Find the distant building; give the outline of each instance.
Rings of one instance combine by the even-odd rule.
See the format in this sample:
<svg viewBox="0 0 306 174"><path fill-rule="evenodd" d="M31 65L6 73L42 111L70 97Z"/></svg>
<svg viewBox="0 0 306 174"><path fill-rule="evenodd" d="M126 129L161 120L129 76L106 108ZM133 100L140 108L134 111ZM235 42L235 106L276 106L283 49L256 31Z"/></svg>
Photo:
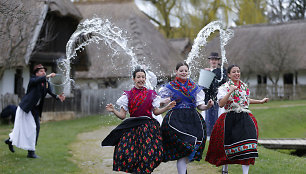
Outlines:
<svg viewBox="0 0 306 174"><path fill-rule="evenodd" d="M21 0L11 0L6 2L9 8L7 8L7 13L0 13L0 19L9 19L13 23L3 22L6 20L1 20L0 24L1 32L0 41L1 39L0 49L0 111L8 104L14 104L18 105L20 99L25 93L34 64L41 63L49 69L47 73L54 72L58 72L56 61L60 58L65 58L66 54L66 44L72 34L76 29L79 22L82 18L81 14L70 0L51 0L45 1L29 0L25 1ZM89 63L86 57L86 51L85 53L80 54L72 66L72 72L79 70L87 70ZM45 103L45 111L51 110L64 111L62 110L53 108L49 105L47 100ZM70 96L70 91L66 91L66 95Z"/></svg>
<svg viewBox="0 0 306 174"><path fill-rule="evenodd" d="M184 60L183 56L180 55L163 36L143 13L138 8L133 0L107 0L105 1L94 1L75 3L75 4L79 9L84 19L91 19L97 17L104 19L107 19L116 26L127 32L126 34L129 38L128 46L135 52L138 64L147 65L156 75L161 81L163 77L171 78L174 70L177 63ZM83 72L79 71L76 72L76 83L82 94L81 104L82 108L82 112L87 114L104 112L105 105L110 102L114 103L124 91L122 90L128 90L132 87L131 68L125 65L130 63L131 57L123 52L121 52L117 55L114 56L115 61L112 60L113 51L106 46L102 42L98 44L91 44L85 47L91 63L88 71Z"/></svg>
<svg viewBox="0 0 306 174"><path fill-rule="evenodd" d="M306 20L299 20L278 24L263 24L249 25L233 28L234 32L234 37L231 39L226 47L226 56L228 60L228 64L236 64L241 67L242 77L249 85L252 89L250 94L256 97L268 96L277 99L301 99L306 98L305 89L306 91ZM219 37L215 37L205 48L207 52L216 51L220 52Z"/></svg>
<svg viewBox="0 0 306 174"><path fill-rule="evenodd" d="M188 55L192 48L192 43L189 38L176 38L172 39L169 39L169 41L174 49L179 53L186 59Z"/></svg>

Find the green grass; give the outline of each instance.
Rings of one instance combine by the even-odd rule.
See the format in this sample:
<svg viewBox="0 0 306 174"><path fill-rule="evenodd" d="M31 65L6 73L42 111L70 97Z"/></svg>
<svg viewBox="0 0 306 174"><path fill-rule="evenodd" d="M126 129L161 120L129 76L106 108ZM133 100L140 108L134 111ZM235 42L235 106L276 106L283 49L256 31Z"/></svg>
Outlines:
<svg viewBox="0 0 306 174"><path fill-rule="evenodd" d="M67 146L75 140L78 133L91 131L97 129L102 126L115 125L119 123L119 119L118 119L113 116L90 116L68 121L51 122L47 123L41 125L41 129L38 142L38 146L36 148L36 153L42 158L38 159L30 159L26 158L27 151L21 149L15 148L16 153L11 153L8 149L7 145L3 143L3 141L7 138L12 126L2 125L0 127L0 136L1 140L3 140L0 144L1 151L0 156L0 173L16 173L20 174L39 173L51 174L64 173L74 173L80 170L79 169L78 166L70 160L72 155Z"/></svg>
<svg viewBox="0 0 306 174"><path fill-rule="evenodd" d="M27 151L15 148L16 152L14 154L9 151L7 147L3 142L7 137L13 125L0 125L0 147L1 151L0 156L0 173L19 173L23 174L40 173L61 173L78 173L80 170L75 162L70 161L72 156L69 148L69 144L73 143L76 139L77 134L84 132L92 131L100 128L101 126L116 125L122 121L113 116L90 116L68 121L50 122L41 125L41 130L36 153L43 158L39 159L26 159ZM299 101L275 101L262 105L251 105L251 110L258 121L259 129L259 138L306 138L306 100ZM305 157L298 157L290 155L286 153L268 149L258 146L259 158L256 160L255 165L250 167L250 173L269 174L305 173L306 169L306 162ZM216 168L208 163L204 160L207 152L208 142L207 142L203 157L203 159L198 165L206 165L207 171L212 170L217 170L220 174L221 167ZM229 165L229 173L242 173L241 165Z"/></svg>
<svg viewBox="0 0 306 174"><path fill-rule="evenodd" d="M258 122L259 132L259 138L306 138L306 100L301 100L297 101L276 101L272 102L262 105L251 105L251 110L255 117Z"/></svg>

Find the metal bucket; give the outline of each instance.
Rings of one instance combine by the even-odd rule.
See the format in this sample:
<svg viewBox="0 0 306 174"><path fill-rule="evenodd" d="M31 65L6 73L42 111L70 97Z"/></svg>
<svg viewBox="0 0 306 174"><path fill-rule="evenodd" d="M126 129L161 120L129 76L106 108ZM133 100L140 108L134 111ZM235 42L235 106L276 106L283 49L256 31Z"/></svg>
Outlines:
<svg viewBox="0 0 306 174"><path fill-rule="evenodd" d="M212 72L207 70L202 69L200 70L199 81L199 86L201 86L205 88L209 88L215 76L216 75Z"/></svg>
<svg viewBox="0 0 306 174"><path fill-rule="evenodd" d="M49 81L50 84L52 88L51 88L53 93L58 95L63 93L64 91L64 90L66 83L66 77L60 74L56 74L55 76L50 78Z"/></svg>

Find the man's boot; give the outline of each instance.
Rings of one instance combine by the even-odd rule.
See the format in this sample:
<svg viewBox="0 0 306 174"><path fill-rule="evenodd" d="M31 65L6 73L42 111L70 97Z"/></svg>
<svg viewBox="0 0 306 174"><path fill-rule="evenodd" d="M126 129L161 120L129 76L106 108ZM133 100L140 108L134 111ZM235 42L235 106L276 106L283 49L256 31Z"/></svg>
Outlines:
<svg viewBox="0 0 306 174"><path fill-rule="evenodd" d="M35 152L35 151L28 150L28 154L27 157L30 158L38 158L40 157L36 155Z"/></svg>
<svg viewBox="0 0 306 174"><path fill-rule="evenodd" d="M4 141L6 145L7 144L9 148L9 149L13 154L15 151L13 147L12 142L8 139Z"/></svg>

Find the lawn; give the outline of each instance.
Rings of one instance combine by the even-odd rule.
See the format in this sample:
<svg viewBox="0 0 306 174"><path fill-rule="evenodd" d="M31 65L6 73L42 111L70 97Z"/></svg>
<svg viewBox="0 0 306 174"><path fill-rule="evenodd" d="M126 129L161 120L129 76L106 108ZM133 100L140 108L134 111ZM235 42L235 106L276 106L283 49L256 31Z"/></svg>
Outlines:
<svg viewBox="0 0 306 174"><path fill-rule="evenodd" d="M115 125L119 123L119 119L118 119L113 116L90 116L68 121L51 122L47 123L41 125L41 129L38 142L37 151L36 149L37 155L41 156L40 160L34 159L30 159L26 158L27 151L14 147L16 152L14 154L9 151L6 144L2 143L7 137L8 139L8 134L12 128L12 125L8 126L0 125L0 139L3 140L0 144L1 151L0 156L1 161L0 164L0 173L6 174L7 173L29 174L36 173L52 174L73 173L77 173L79 170L78 166L70 160L72 156L68 147L71 142L75 141L77 134L94 130L99 128L102 126Z"/></svg>
<svg viewBox="0 0 306 174"><path fill-rule="evenodd" d="M71 151L68 145L76 140L77 134L92 131L98 129L102 126L117 125L121 121L113 116L103 116L90 116L68 121L51 122L42 124L37 149L37 154L42 157L40 160L26 158L27 151L15 148L16 152L12 154L3 142L8 136L8 134L12 128L12 125L0 125L0 147L1 151L0 156L0 173L23 173L27 174L36 173L79 173L80 169L78 168L77 164L71 161ZM258 121L259 129L259 138L306 138L306 117L304 113L306 113L306 101L276 101L263 105L254 105L250 108ZM255 166L250 166L250 173L270 174L283 173L305 173L306 169L305 164L306 162L305 157L298 157L276 151L263 148L259 145L259 157L256 161ZM242 173L240 165L229 165L229 173ZM198 165L210 165L203 160ZM208 142L204 154L206 154ZM221 166L217 170L221 171Z"/></svg>

